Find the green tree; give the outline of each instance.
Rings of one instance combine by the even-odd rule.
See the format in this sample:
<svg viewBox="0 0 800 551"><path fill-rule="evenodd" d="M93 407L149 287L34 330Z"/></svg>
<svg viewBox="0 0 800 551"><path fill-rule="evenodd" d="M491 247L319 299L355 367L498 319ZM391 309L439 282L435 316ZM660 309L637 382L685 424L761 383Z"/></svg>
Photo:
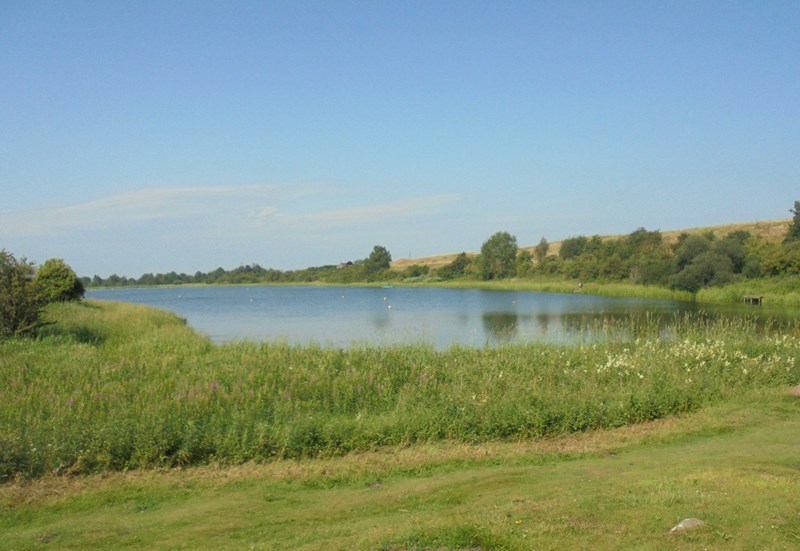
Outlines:
<svg viewBox="0 0 800 551"><path fill-rule="evenodd" d="M45 302L33 282L34 266L22 258L18 260L10 253L4 250L0 250L0 338L29 334L41 325L41 311Z"/></svg>
<svg viewBox="0 0 800 551"><path fill-rule="evenodd" d="M82 299L85 292L84 285L72 269L61 259L49 259L37 270L33 281L43 299L49 302L59 302L74 301Z"/></svg>
<svg viewBox="0 0 800 551"><path fill-rule="evenodd" d="M639 284L666 284L673 271L671 259L664 254L662 250L655 250L651 252L647 252L635 255L630 259L629 266L629 276L632 283Z"/></svg>
<svg viewBox="0 0 800 551"><path fill-rule="evenodd" d="M729 257L723 254L709 250L699 254L692 261L673 277L672 284L674 288L688 291L695 293L703 287L707 286L722 285L733 280L733 263Z"/></svg>
<svg viewBox="0 0 800 551"><path fill-rule="evenodd" d="M545 237L542 237L540 241L535 248L535 255L538 265L541 265L545 260L549 251L550 244Z"/></svg>
<svg viewBox="0 0 800 551"><path fill-rule="evenodd" d="M484 242L481 248L481 275L484 280L489 280L507 277L515 274L515 264L518 248L516 238L507 232L497 232Z"/></svg>
<svg viewBox="0 0 800 551"><path fill-rule="evenodd" d="M783 243L789 243L795 241L800 241L800 201L794 201L794 208L789 210L793 215L793 220L788 230Z"/></svg>
<svg viewBox="0 0 800 551"><path fill-rule="evenodd" d="M679 239L679 243L675 252L675 264L676 272L680 272L694 260L697 256L710 250L711 244L709 239L700 235L682 235Z"/></svg>
<svg viewBox="0 0 800 551"><path fill-rule="evenodd" d="M733 264L733 271L736 273L741 273L745 264L748 253L742 239L738 236L733 234L713 243L712 249L713 251L724 255L730 258Z"/></svg>
<svg viewBox="0 0 800 551"><path fill-rule="evenodd" d="M515 268L517 277L524 277L528 275L531 271L533 267L532 263L533 259L531 253L525 250L523 250L518 253L516 257Z"/></svg>
<svg viewBox="0 0 800 551"><path fill-rule="evenodd" d="M430 271L430 267L425 265L415 264L405 268L402 273L403 278L416 278L427 275Z"/></svg>
<svg viewBox="0 0 800 551"><path fill-rule="evenodd" d="M368 272L375 272L389 269L392 258L390 253L384 246L376 245L365 262Z"/></svg>
<svg viewBox="0 0 800 551"><path fill-rule="evenodd" d="M461 277L465 275L465 269L469 266L471 261L465 252L461 252L453 261L439 269L437 273L442 279L453 279Z"/></svg>
<svg viewBox="0 0 800 551"><path fill-rule="evenodd" d="M559 255L562 260L571 260L581 255L585 250L589 241L587 237L583 236L579 236L575 237L569 238L563 240L559 251Z"/></svg>

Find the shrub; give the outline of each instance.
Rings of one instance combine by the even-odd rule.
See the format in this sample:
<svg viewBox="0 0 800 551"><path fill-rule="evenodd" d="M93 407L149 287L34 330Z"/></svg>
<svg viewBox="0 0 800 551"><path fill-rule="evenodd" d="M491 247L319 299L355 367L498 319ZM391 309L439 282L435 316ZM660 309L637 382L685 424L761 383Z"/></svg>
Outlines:
<svg viewBox="0 0 800 551"><path fill-rule="evenodd" d="M45 301L50 302L62 302L79 300L84 297L85 290L83 284L72 269L62 259L49 259L38 269L33 281Z"/></svg>
<svg viewBox="0 0 800 551"><path fill-rule="evenodd" d="M41 325L41 310L46 302L33 282L34 266L27 262L26 258L17 259L10 253L4 250L0 250L0 338L6 338L12 336L29 334Z"/></svg>

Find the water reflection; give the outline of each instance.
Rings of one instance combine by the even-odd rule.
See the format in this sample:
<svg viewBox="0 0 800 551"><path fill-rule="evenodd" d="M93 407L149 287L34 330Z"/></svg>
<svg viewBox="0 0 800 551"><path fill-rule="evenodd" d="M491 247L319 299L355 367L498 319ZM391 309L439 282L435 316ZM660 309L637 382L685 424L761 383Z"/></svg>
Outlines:
<svg viewBox="0 0 800 551"><path fill-rule="evenodd" d="M518 314L509 312L491 312L483 314L482 319L484 331L496 342L501 343L511 342L517 335L519 331L520 316Z"/></svg>

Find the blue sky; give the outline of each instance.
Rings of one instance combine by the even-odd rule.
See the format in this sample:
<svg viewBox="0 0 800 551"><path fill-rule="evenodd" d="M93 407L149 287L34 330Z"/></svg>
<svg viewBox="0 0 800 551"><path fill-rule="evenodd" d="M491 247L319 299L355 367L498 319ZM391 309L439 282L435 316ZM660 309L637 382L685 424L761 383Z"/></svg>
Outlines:
<svg viewBox="0 0 800 551"><path fill-rule="evenodd" d="M376 243L388 247L394 258L476 250L495 231L510 231L523 246L578 235L625 233L641 228L667 230L725 223L788 218L800 186L800 2L603 1L505 2L267 2L48 2L8 0L0 4L0 247L39 263L51 257L64 258L80 275L207 271L250 263L287 270L366 257Z"/></svg>

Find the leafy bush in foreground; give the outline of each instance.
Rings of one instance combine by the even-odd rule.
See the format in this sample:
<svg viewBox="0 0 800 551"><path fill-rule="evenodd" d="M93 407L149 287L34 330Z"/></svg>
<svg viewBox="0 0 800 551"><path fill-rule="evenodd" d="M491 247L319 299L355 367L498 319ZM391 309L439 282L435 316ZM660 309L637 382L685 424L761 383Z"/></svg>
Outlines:
<svg viewBox="0 0 800 551"><path fill-rule="evenodd" d="M83 284L73 270L61 259L49 259L37 270L34 279L34 284L46 302L62 302L79 300L83 298L85 291Z"/></svg>
<svg viewBox="0 0 800 551"><path fill-rule="evenodd" d="M34 331L41 323L40 314L45 301L33 281L34 267L23 258L18 260L10 253L4 250L0 250L0 339L11 336L28 334Z"/></svg>

